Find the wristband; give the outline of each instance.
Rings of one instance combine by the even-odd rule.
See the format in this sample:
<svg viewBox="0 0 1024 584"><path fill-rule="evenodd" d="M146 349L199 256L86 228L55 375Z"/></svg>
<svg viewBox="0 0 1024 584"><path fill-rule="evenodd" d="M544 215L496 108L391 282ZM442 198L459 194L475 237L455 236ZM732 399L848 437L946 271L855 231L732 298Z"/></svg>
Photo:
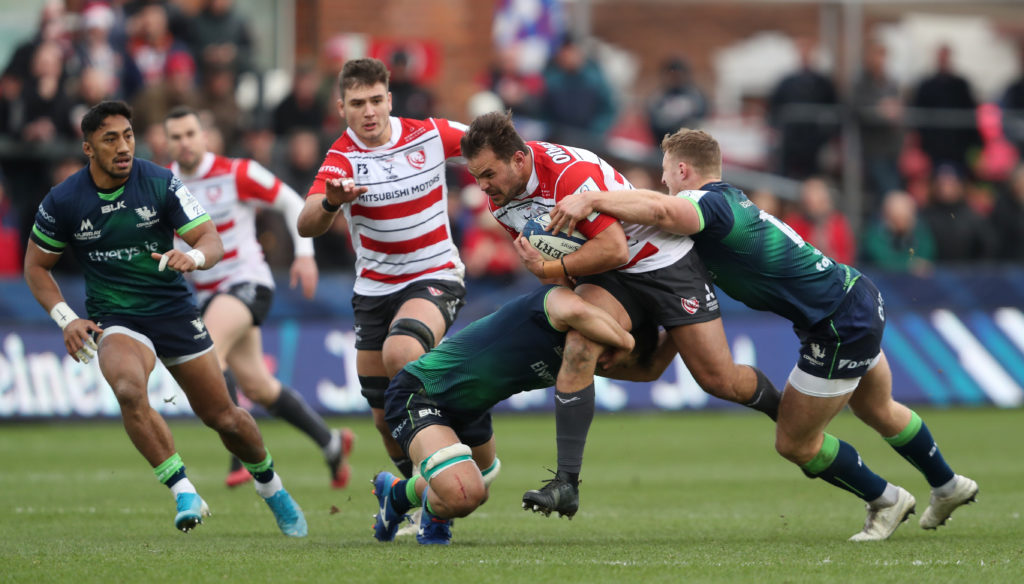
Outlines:
<svg viewBox="0 0 1024 584"><path fill-rule="evenodd" d="M565 264L564 259L564 255L560 257L560 261L563 272L566 278L571 278L570 274L568 272L567 268Z"/></svg>
<svg viewBox="0 0 1024 584"><path fill-rule="evenodd" d="M205 264L205 256L200 250L196 249L192 249L186 253L186 255L194 261L196 265L196 269L202 268Z"/></svg>
<svg viewBox="0 0 1024 584"><path fill-rule="evenodd" d="M71 322L79 318L75 312L63 301L58 303L51 309L50 314L51 318L59 325L62 330L66 328Z"/></svg>
<svg viewBox="0 0 1024 584"><path fill-rule="evenodd" d="M322 208L329 213L335 213L341 208L341 204L334 205L330 203L326 196L322 201Z"/></svg>

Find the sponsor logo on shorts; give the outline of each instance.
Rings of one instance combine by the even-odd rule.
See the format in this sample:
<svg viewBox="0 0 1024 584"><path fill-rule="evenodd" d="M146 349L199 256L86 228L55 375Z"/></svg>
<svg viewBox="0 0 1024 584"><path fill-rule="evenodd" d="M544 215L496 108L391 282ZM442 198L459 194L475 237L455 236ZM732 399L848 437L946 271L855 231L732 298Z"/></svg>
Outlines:
<svg viewBox="0 0 1024 584"><path fill-rule="evenodd" d="M353 326L353 329L355 336L357 342L362 340L361 331L361 325L357 324Z"/></svg>
<svg viewBox="0 0 1024 584"><path fill-rule="evenodd" d="M846 359L840 359L838 366L838 369L856 369L870 365L873 359L867 359L859 361L855 361Z"/></svg>
<svg viewBox="0 0 1024 584"><path fill-rule="evenodd" d="M711 289L709 284L705 283L706 294L705 299L708 311L712 311L718 310L719 303L713 289Z"/></svg>
<svg viewBox="0 0 1024 584"><path fill-rule="evenodd" d="M417 417L423 418L430 416L441 416L441 412L439 408L424 408L417 411Z"/></svg>
<svg viewBox="0 0 1024 584"><path fill-rule="evenodd" d="M699 299L695 298L685 298L681 300L681 306L688 314L692 315L696 313L700 307Z"/></svg>
<svg viewBox="0 0 1024 584"><path fill-rule="evenodd" d="M408 421L408 419L403 419L403 421L393 430L391 434L393 438L397 440L398 438L403 432Z"/></svg>

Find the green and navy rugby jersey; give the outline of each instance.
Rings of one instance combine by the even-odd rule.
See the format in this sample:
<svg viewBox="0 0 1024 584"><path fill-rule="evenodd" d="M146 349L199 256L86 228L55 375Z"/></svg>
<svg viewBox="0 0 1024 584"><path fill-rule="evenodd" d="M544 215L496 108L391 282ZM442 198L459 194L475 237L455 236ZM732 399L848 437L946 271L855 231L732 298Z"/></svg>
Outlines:
<svg viewBox="0 0 1024 584"><path fill-rule="evenodd" d="M114 192L102 193L93 181L87 166L50 190L39 207L30 240L46 251L57 253L70 249L83 270L86 284L86 308L91 319L112 314L128 314L140 316L175 315L188 312L195 303L181 273L172 270L158 271L158 262L151 257L151 252L163 253L172 249L174 233L182 234L211 219L181 181L168 170L148 161L135 158L128 181Z"/></svg>
<svg viewBox="0 0 1024 584"><path fill-rule="evenodd" d="M692 235L699 255L714 278L714 283L730 296L757 310L770 311L786 318L801 328L807 328L831 315L860 274L854 268L836 262L805 241L785 223L754 205L742 191L724 182L714 182L703 186L703 190L679 192L676 196L685 198L694 204L701 218L701 231Z"/></svg>
<svg viewBox="0 0 1024 584"><path fill-rule="evenodd" d="M562 361L562 351L567 331L557 331L549 322L545 307L546 297L555 286L548 285L510 301L495 312L470 324L415 361L405 366L405 370L419 379L424 384L424 393L449 409L464 411L485 411L516 393L553 386Z"/></svg>

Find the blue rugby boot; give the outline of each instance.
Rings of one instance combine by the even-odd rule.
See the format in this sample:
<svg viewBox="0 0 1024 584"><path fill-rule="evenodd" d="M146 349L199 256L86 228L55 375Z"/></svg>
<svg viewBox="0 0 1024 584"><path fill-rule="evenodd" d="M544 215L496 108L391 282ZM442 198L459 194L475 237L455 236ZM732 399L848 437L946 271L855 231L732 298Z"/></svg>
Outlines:
<svg viewBox="0 0 1024 584"><path fill-rule="evenodd" d="M392 541L401 525L406 520L406 515L395 510L392 494L392 488L402 480L387 471L381 471L373 479L373 494L377 497L379 510L374 516L375 522L373 527L375 540L385 542Z"/></svg>
<svg viewBox="0 0 1024 584"><path fill-rule="evenodd" d="M179 493L176 497L176 503L177 513L174 522L175 527L183 532L187 533L198 525L202 523L202 517L206 516L210 516L210 511L206 502L197 493Z"/></svg>
<svg viewBox="0 0 1024 584"><path fill-rule="evenodd" d="M265 500L271 510L282 533L291 537L306 537L308 533L308 526L302 510L287 491L282 488Z"/></svg>
<svg viewBox="0 0 1024 584"><path fill-rule="evenodd" d="M422 497L423 503L422 510L422 515L417 534L417 540L420 544L427 545L450 545L452 535L451 530L452 520L438 517L432 514L427 507L429 486L423 493Z"/></svg>

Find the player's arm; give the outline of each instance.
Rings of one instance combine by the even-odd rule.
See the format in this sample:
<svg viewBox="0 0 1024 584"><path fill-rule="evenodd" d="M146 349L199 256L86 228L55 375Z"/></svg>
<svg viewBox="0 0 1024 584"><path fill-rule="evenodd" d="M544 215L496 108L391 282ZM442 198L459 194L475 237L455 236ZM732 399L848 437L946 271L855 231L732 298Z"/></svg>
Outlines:
<svg viewBox="0 0 1024 584"><path fill-rule="evenodd" d="M684 235L693 235L704 228L702 216L694 201L686 197L672 196L649 190L638 189L618 191L595 191L581 192L569 197L562 198L551 212L550 230L554 231L567 227L571 230L575 228L577 222L585 219L594 212L598 212L613 216L624 222L655 226L666 232Z"/></svg>
<svg viewBox="0 0 1024 584"><path fill-rule="evenodd" d="M51 271L61 257L61 253L45 250L31 240L27 246L24 263L24 277L33 296L63 330L64 341L67 351L76 361L88 363L97 347L91 336L91 332L102 333L102 329L90 320L80 318L66 303L57 283L53 278Z"/></svg>
<svg viewBox="0 0 1024 584"><path fill-rule="evenodd" d="M282 181L279 186L277 194L273 202L273 208L284 215L286 224L293 241L294 251L294 259L290 269L290 285L293 289L300 284L304 298L310 299L314 297L318 282L318 271L314 256L314 248L311 239L301 236L298 230L299 217L304 208L304 202L300 195Z"/></svg>
<svg viewBox="0 0 1024 584"><path fill-rule="evenodd" d="M170 250L162 254L153 252L150 257L160 262L157 270L170 269L181 272L189 272L201 269L209 269L222 259L224 251L222 242L216 230L215 223L208 219L198 223L183 231L179 229L178 234L191 249L185 252L177 249Z"/></svg>
<svg viewBox="0 0 1024 584"><path fill-rule="evenodd" d="M605 311L586 301L567 288L559 287L551 290L546 297L546 309L550 323L558 330L575 329L585 337L602 345L627 352L632 350L635 342L632 336L616 322L614 318Z"/></svg>
<svg viewBox="0 0 1024 584"><path fill-rule="evenodd" d="M620 223L612 220L604 229L589 239L576 251L563 257L560 261L546 261L529 243L525 238L520 237L515 240L515 247L525 267L532 273L546 283L560 283L556 279L563 278L567 279L588 275L606 272L617 268L628 262L629 254L627 239Z"/></svg>

